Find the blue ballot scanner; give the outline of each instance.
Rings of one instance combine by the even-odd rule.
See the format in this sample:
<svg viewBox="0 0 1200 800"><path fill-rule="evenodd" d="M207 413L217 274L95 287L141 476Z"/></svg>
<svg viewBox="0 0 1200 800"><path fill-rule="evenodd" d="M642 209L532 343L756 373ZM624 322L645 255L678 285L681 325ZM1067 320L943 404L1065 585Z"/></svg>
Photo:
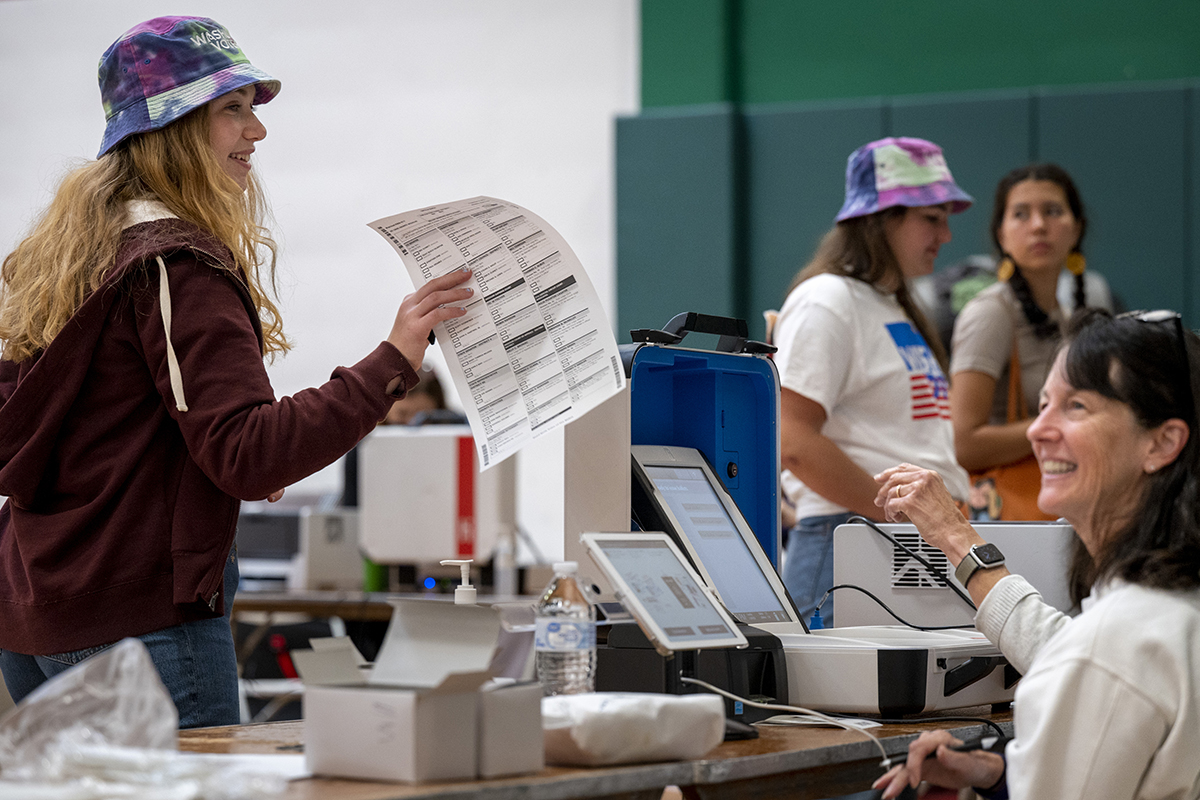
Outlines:
<svg viewBox="0 0 1200 800"><path fill-rule="evenodd" d="M630 387L631 444L694 448L702 454L749 521L762 552L770 554L765 569L772 571L778 566L781 537L778 502L779 446L778 417L779 390L778 375L768 356L775 348L748 339L745 321L687 312L674 317L663 329L632 330L633 343L619 347ZM689 693L697 689L679 681L680 676L697 677L748 699L770 703L787 703L788 684L785 659L778 638L737 620L748 647L685 651L664 659L636 625L611 625L598 651L596 690ZM678 535L649 514L643 486L635 477L632 487L634 517L641 507L643 530L666 530L678 540ZM726 700L728 718L746 722L758 721L774 713ZM688 348L682 340L693 333L692 345L706 335L717 338L714 350ZM704 568L689 553L694 567Z"/></svg>
<svg viewBox="0 0 1200 800"><path fill-rule="evenodd" d="M619 347L630 386L631 444L691 447L700 451L718 475L755 534L773 567L779 567L781 539L778 490L779 462L779 378L770 356L775 347L748 339L746 321L689 312L675 316L662 330L647 329L630 331L634 342ZM717 335L716 350L689 349L682 344L689 333Z"/></svg>

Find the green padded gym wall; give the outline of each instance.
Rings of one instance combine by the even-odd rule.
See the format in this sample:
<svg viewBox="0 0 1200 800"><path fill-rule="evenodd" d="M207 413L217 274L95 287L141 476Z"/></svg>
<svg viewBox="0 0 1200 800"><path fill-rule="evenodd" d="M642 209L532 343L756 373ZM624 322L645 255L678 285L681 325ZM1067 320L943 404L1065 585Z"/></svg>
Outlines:
<svg viewBox="0 0 1200 800"><path fill-rule="evenodd" d="M882 135L915 135L940 143L958 180L978 204L952 221L954 240L944 248L938 267L989 248L986 229L994 185L1003 173L1032 159L1057 160L1076 177L1092 218L1086 246L1090 266L1104 273L1127 306L1178 307L1194 326L1200 322L1200 286L1190 277L1199 255L1200 133L1194 124L1200 69L1200 2L1035 2L979 3L873 0L849 4L764 0L642 0L643 113L617 121L618 332L624 342L629 328L661 325L672 313L689 310L744 317L757 337L762 335L761 311L778 306L788 284L840 207L845 158L854 147Z"/></svg>

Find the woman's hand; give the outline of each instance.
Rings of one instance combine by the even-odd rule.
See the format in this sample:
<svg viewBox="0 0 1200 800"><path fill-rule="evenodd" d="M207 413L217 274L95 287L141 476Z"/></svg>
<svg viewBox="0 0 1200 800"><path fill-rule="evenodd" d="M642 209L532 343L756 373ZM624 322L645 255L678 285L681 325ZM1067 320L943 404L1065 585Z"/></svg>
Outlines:
<svg viewBox="0 0 1200 800"><path fill-rule="evenodd" d="M968 523L937 473L905 463L884 471L874 478L880 487L874 503L884 510L884 518L890 522L912 522L926 541L946 554L952 564L957 565L972 545L985 542Z"/></svg>
<svg viewBox="0 0 1200 800"><path fill-rule="evenodd" d="M404 356L414 370L419 369L429 342L429 334L434 326L449 319L460 317L466 313L464 308L453 304L469 299L473 294L473 290L460 285L471 278L472 273L465 269L455 271L429 281L415 292L405 297L400 306L391 332L387 338Z"/></svg>
<svg viewBox="0 0 1200 800"><path fill-rule="evenodd" d="M897 797L906 785L916 788L922 780L937 786L954 789L969 787L990 788L998 782L1004 773L1004 760L1000 755L985 751L958 752L949 748L963 743L945 731L928 731L910 744L906 763L894 767L874 783L872 789L883 789L882 797L887 800Z"/></svg>

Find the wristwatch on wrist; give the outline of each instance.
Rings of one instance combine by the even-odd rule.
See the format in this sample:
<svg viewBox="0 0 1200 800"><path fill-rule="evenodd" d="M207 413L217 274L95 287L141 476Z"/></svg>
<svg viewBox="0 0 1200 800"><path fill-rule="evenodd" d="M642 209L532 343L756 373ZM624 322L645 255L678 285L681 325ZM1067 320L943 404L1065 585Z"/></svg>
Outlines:
<svg viewBox="0 0 1200 800"><path fill-rule="evenodd" d="M973 545L955 570L955 577L962 586L966 587L969 580L978 570L995 568L1004 565L1006 559L996 545L988 543L981 545Z"/></svg>

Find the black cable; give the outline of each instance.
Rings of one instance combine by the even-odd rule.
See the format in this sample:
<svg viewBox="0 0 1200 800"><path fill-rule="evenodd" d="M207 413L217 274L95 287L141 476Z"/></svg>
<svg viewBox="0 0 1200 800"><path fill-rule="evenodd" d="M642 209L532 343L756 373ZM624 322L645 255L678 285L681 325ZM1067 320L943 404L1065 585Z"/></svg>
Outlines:
<svg viewBox="0 0 1200 800"><path fill-rule="evenodd" d="M851 584L840 584L830 588L817 606L818 610L822 606L831 593L840 589L854 589L868 596L878 604L891 616L902 624L910 628L923 631L931 631L972 628L973 624L964 624L940 626L921 626L910 623L898 616L887 604L874 594L862 587Z"/></svg>
<svg viewBox="0 0 1200 800"><path fill-rule="evenodd" d="M945 721L954 722L972 722L987 726L993 729L1002 740L1007 741L1011 738L997 723L989 719L966 716L940 716L921 719L894 719L871 717L855 714L828 713L828 716L851 719L868 719L881 724L889 724L912 725Z"/></svg>
<svg viewBox="0 0 1200 800"><path fill-rule="evenodd" d="M947 576L914 551L880 528L876 523L862 516L853 516L847 522L861 522L902 550L920 563L934 577L960 597L973 611L978 609L970 597L949 580Z"/></svg>

